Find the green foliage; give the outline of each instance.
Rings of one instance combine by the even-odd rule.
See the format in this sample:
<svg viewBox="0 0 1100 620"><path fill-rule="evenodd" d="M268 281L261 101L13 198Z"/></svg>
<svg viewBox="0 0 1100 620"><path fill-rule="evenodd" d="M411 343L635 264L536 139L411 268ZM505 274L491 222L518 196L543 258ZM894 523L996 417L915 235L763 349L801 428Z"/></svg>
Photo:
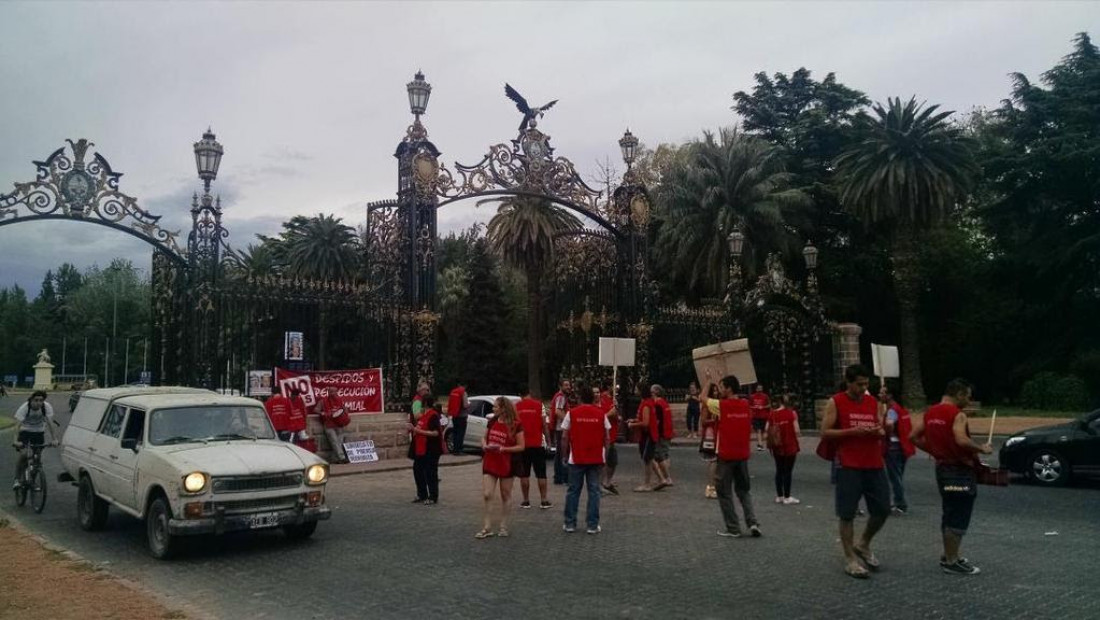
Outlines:
<svg viewBox="0 0 1100 620"><path fill-rule="evenodd" d="M728 255L727 236L738 227L745 233L745 262L750 276L771 251L793 252L802 246L787 229L806 214L810 201L804 192L790 188L791 176L785 172L780 153L766 142L733 129L722 129L718 135L705 131L703 138L688 145L684 156L677 159L668 171L657 194L658 216L662 221L657 234L655 270L664 282L673 286L688 300L723 296L728 276Z"/></svg>
<svg viewBox="0 0 1100 620"><path fill-rule="evenodd" d="M1087 387L1081 378L1071 375L1065 376L1050 372L1043 372L1037 374L1023 384L1020 395L1020 400L1025 407L1036 409L1052 409L1066 411L1082 411L1088 407L1090 399Z"/></svg>

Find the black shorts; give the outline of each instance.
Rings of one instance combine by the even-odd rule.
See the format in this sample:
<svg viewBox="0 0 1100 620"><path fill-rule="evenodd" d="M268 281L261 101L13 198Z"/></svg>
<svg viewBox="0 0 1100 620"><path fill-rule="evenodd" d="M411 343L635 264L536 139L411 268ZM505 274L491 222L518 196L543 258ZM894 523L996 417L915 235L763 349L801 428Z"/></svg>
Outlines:
<svg viewBox="0 0 1100 620"><path fill-rule="evenodd" d="M968 467L947 465L936 465L936 482L941 495L942 501L941 531L951 533L961 537L967 533L977 493L977 482L974 470Z"/></svg>
<svg viewBox="0 0 1100 620"><path fill-rule="evenodd" d="M618 463L618 457L616 445L614 443L610 443L607 449L606 456L606 466L612 468L617 467Z"/></svg>
<svg viewBox="0 0 1100 620"><path fill-rule="evenodd" d="M546 470L546 450L542 447L536 447L534 448L526 448L520 455L520 464L518 470L518 476L522 478L530 478L532 469L534 469L536 479L543 480L547 479Z"/></svg>
<svg viewBox="0 0 1100 620"><path fill-rule="evenodd" d="M842 467L837 469L837 478L835 492L837 517L843 521L853 521L856 515L860 498L865 500L868 513L872 516L888 517L890 510L889 487L885 469L851 469Z"/></svg>
<svg viewBox="0 0 1100 620"><path fill-rule="evenodd" d="M25 445L45 445L45 432L39 432L20 430L17 437L18 442Z"/></svg>
<svg viewBox="0 0 1100 620"><path fill-rule="evenodd" d="M767 418L752 418L752 429L756 431L765 431L767 424Z"/></svg>
<svg viewBox="0 0 1100 620"><path fill-rule="evenodd" d="M654 459L655 447L654 443L648 435L643 435L639 442L639 453L643 462L648 464Z"/></svg>

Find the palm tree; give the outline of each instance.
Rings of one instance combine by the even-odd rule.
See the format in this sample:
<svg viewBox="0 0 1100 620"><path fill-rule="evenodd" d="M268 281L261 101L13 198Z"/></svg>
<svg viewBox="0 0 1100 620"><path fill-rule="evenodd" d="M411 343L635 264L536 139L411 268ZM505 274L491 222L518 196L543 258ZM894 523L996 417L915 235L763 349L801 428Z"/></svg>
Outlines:
<svg viewBox="0 0 1100 620"><path fill-rule="evenodd" d="M257 244L249 244L244 250L236 252L242 268L237 272L243 276L252 278L277 275L280 268L278 256L273 241L269 239Z"/></svg>
<svg viewBox="0 0 1100 620"><path fill-rule="evenodd" d="M766 142L733 129L722 129L719 133L705 132L703 138L687 145L687 153L673 160L662 180L657 196L662 221L655 244L658 268L667 270L666 281L673 282L684 295L690 299L719 295L725 287L728 276L727 236L737 227L745 234L749 271L774 250L797 250L797 239L788 229L811 203L805 192L790 187L791 175L785 173L780 153Z"/></svg>
<svg viewBox="0 0 1100 620"><path fill-rule="evenodd" d="M577 217L560 207L553 205L546 200L528 197L516 197L483 201L477 203L500 202L497 213L489 222L487 232L491 250L504 260L524 272L527 280L528 310L528 386L536 398L541 397L541 367L543 359L543 322L542 277L553 256L553 241L556 235L571 230L579 229L581 224Z"/></svg>
<svg viewBox="0 0 1100 620"><path fill-rule="evenodd" d="M913 407L925 401L920 363L917 311L921 286L916 258L920 234L944 221L971 187L976 168L969 141L958 127L948 121L953 111L938 112L939 106L918 104L913 97L906 103L895 97L873 107L873 116L864 113L857 117L854 127L858 138L836 161L840 202L869 227L876 226L889 236L891 260L899 313L900 348L904 397Z"/></svg>

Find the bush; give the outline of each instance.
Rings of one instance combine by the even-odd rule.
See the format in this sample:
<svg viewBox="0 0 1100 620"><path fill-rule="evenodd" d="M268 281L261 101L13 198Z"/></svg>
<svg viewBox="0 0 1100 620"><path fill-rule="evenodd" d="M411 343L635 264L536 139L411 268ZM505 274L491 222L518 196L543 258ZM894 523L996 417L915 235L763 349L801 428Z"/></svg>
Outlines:
<svg viewBox="0 0 1100 620"><path fill-rule="evenodd" d="M1052 372L1041 372L1024 383L1020 393L1020 400L1024 407L1035 409L1048 409L1066 411L1081 411L1088 407L1090 396L1086 383L1080 378L1074 375L1062 376Z"/></svg>

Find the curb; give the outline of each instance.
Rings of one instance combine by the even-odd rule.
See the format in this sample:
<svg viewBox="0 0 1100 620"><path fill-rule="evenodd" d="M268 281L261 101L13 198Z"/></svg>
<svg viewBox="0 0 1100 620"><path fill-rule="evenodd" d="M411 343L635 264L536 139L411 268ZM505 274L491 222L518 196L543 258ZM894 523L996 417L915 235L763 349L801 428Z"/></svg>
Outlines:
<svg viewBox="0 0 1100 620"><path fill-rule="evenodd" d="M384 461L380 461L378 465L368 465L369 469L337 470L330 466L329 478L345 477L407 470L414 468L411 462L406 459L387 459ZM463 456L444 462L439 463L439 468L462 466L481 462L481 456ZM385 461L398 461L404 461L390 464ZM337 465L336 467L346 467L346 465Z"/></svg>

